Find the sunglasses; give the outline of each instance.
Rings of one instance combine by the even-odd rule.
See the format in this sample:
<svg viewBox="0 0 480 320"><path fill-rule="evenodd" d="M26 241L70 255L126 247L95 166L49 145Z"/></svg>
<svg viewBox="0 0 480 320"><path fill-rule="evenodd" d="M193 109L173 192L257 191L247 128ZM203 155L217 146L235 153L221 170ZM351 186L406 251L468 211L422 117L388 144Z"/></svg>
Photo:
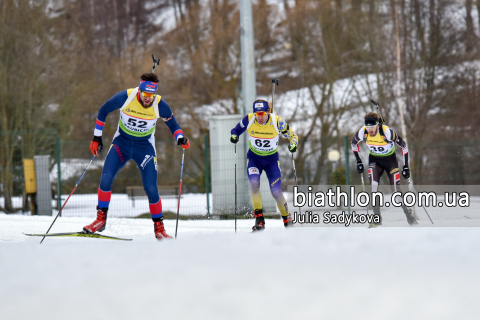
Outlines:
<svg viewBox="0 0 480 320"><path fill-rule="evenodd" d="M155 93L149 93L142 91L141 90L141 95L147 98L153 98L155 95Z"/></svg>
<svg viewBox="0 0 480 320"><path fill-rule="evenodd" d="M369 125L371 126L366 126L364 127L368 130L372 130L376 129L377 125Z"/></svg>
<svg viewBox="0 0 480 320"><path fill-rule="evenodd" d="M268 113L267 112L263 111L258 111L260 112L255 112L256 116L264 116Z"/></svg>

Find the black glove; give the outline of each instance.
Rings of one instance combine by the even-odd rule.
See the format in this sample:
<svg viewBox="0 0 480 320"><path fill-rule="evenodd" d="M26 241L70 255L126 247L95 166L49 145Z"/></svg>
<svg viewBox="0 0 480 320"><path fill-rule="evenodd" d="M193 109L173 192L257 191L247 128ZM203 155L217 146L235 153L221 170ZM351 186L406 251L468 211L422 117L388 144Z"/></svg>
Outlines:
<svg viewBox="0 0 480 320"><path fill-rule="evenodd" d="M231 142L235 144L239 141L239 137L237 135L233 134L232 133L230 140Z"/></svg>
<svg viewBox="0 0 480 320"><path fill-rule="evenodd" d="M289 150L291 153L295 153L297 149L297 145L294 143L293 143L289 145Z"/></svg>
<svg viewBox="0 0 480 320"><path fill-rule="evenodd" d="M180 137L182 138L178 138L177 143L177 145L181 145L183 149L188 149L190 147L190 143L188 139L185 137Z"/></svg>
<svg viewBox="0 0 480 320"><path fill-rule="evenodd" d="M410 176L410 170L408 166L409 165L404 165L406 166L403 166L402 174L405 179L408 179Z"/></svg>
<svg viewBox="0 0 480 320"><path fill-rule="evenodd" d="M358 162L357 163L357 171L360 175L361 174L364 172L364 167L362 162L360 161Z"/></svg>

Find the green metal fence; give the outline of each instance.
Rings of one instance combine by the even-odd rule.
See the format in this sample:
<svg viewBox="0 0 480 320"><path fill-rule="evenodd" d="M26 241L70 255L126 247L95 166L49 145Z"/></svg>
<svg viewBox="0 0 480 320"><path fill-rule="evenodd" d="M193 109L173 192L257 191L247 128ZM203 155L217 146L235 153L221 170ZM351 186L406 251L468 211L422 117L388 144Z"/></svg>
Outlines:
<svg viewBox="0 0 480 320"><path fill-rule="evenodd" d="M64 141L54 136L40 145L24 143L6 147L1 144L3 161L0 166L0 211L11 213L36 214L30 200L35 200L35 194L26 194L25 168L22 159L31 159L36 155L50 155L49 180L51 187L53 215L57 213L73 188L92 157L89 149L90 141ZM149 213L148 200L144 191L140 174L134 161L129 161L117 176L113 185L109 216L118 217L134 217ZM178 193L181 165L182 149L174 143L173 139L157 139L156 145L158 168L158 186L165 215L169 217L177 212ZM104 140L104 150L100 156L95 158L63 211L61 216L74 216L93 217L96 213L97 193L104 161L109 149L110 141ZM194 166L186 165L184 169L180 215L205 216L209 213L209 200L205 190L208 186L208 179L198 182L192 178L198 176ZM186 151L185 162L196 161L197 155L192 148ZM12 155L9 160L3 150L12 149ZM32 150L28 153L22 152L22 149Z"/></svg>
<svg viewBox="0 0 480 320"><path fill-rule="evenodd" d="M0 133L0 212L31 214L35 212L31 204L36 199L26 192L24 159L32 159L36 155L50 155L50 178L53 213L56 214L92 157L89 148L90 141L73 141L61 140L50 130L33 132ZM465 141L417 142L410 145L410 161L412 172L412 178L416 185L480 185L480 140ZM360 175L356 171L356 164L350 148L350 137L327 137L317 140L308 140L307 144L298 146L305 149L294 156L299 185L325 184L340 185L361 185ZM211 186L209 182L211 171L218 170L216 164L210 164L208 140L207 135L192 139L192 146L186 153L180 214L185 215L206 216L211 214ZM112 199L109 214L119 217L133 217L149 212L148 201L142 191L142 181L135 163L131 160L118 174L112 188ZM176 145L172 139L157 139L156 144L158 167L158 188L166 215L176 213L182 149ZM105 157L108 151L109 141L104 140L105 150L99 157L94 160L65 209L64 216L94 216L97 203L97 191ZM294 185L293 167L291 155L287 150L287 141L282 139L279 147L282 172L282 187L285 191L288 185ZM340 159L333 161L328 160L328 152L335 149L341 153ZM367 163L368 152L365 146L361 144L362 158ZM401 155L397 149L398 164L402 167ZM381 184L388 184L387 177L382 177ZM227 184L234 181L223 181Z"/></svg>

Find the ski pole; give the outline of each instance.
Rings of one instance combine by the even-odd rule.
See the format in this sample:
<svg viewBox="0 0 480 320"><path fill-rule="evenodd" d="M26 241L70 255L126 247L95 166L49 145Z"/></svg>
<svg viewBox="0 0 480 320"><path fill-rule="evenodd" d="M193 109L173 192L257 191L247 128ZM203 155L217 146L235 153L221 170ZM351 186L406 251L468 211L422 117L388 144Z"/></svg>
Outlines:
<svg viewBox="0 0 480 320"><path fill-rule="evenodd" d="M272 79L272 107L270 112L273 113L274 102L275 86L275 85L278 86L279 84L279 79ZM294 172L295 182L295 184L297 187L298 188L297 178L295 165L293 153L291 154L292 158L292 164ZM301 216L301 207L299 207L299 212ZM302 225L303 227L303 224Z"/></svg>
<svg viewBox="0 0 480 320"><path fill-rule="evenodd" d="M235 232L237 232L237 182L236 165L236 153L237 155L236 148L236 143L235 145L235 158L234 156L235 162Z"/></svg>
<svg viewBox="0 0 480 320"><path fill-rule="evenodd" d="M360 174L361 176L363 191L365 192L365 187L363 173ZM369 214L368 207L367 205L367 215Z"/></svg>
<svg viewBox="0 0 480 320"><path fill-rule="evenodd" d="M84 175L90 165L94 159L95 158L95 154L90 161L79 179L74 187L72 191L63 205L61 209L57 214L54 220L48 229L46 233L47 235L50 230L58 217L67 203L71 196L73 194ZM45 236L44 235L40 243L41 244L45 238ZM60 197L61 197L61 195L57 195ZM101 151L101 148L98 150ZM60 163L57 164L60 165Z"/></svg>
<svg viewBox="0 0 480 320"><path fill-rule="evenodd" d="M295 180L295 184L297 187L298 189L298 185L296 171L295 164L294 160L293 153L291 154L292 158L292 162L294 174ZM297 207L299 208L299 213L301 217L301 207ZM301 224L302 226L304 225L302 224Z"/></svg>
<svg viewBox="0 0 480 320"><path fill-rule="evenodd" d="M412 182L411 182L409 178L407 180L409 184L412 188L415 193L417 194L417 198L418 198L418 194L415 189ZM432 224L434 224L432 220L424 206L422 204L422 207L425 211Z"/></svg>
<svg viewBox="0 0 480 320"><path fill-rule="evenodd" d="M175 235L175 239L177 238L177 234L179 217L179 212L181 195L182 181L183 174L184 160L185 149L183 149L182 158L181 173L180 180L179 193L177 210L176 223Z"/></svg>

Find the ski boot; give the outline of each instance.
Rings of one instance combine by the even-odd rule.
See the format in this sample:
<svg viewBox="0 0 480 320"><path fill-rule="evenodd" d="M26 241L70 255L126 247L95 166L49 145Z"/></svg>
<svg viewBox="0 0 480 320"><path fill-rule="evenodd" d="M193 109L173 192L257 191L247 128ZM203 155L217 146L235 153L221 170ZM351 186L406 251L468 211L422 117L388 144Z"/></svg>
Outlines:
<svg viewBox="0 0 480 320"><path fill-rule="evenodd" d="M252 228L252 232L264 230L265 228L265 220L263 214L263 209L255 209L254 214L255 219L255 224Z"/></svg>
<svg viewBox="0 0 480 320"><path fill-rule="evenodd" d="M89 225L85 226L83 230L88 233L92 233L101 232L105 230L106 224L107 214L108 208L99 208L97 205L97 217L95 221Z"/></svg>
<svg viewBox="0 0 480 320"><path fill-rule="evenodd" d="M282 216L283 221L285 228L293 227L293 225L292 218L290 213L289 212L286 216Z"/></svg>
<svg viewBox="0 0 480 320"><path fill-rule="evenodd" d="M414 215L413 216L413 211L412 209L405 206L402 206L403 210L407 218L407 222L408 222L410 226L418 225L418 223Z"/></svg>
<svg viewBox="0 0 480 320"><path fill-rule="evenodd" d="M381 225L382 225L382 220L380 210L381 209L377 206L372 208L374 213L374 215L378 215L380 218L380 222L378 223L373 222L372 220L371 224L370 222L368 228L375 228Z"/></svg>
<svg viewBox="0 0 480 320"><path fill-rule="evenodd" d="M154 221L154 228L155 238L156 236L157 240L161 240L165 238L173 238L167 234L164 226L163 219L160 221Z"/></svg>

